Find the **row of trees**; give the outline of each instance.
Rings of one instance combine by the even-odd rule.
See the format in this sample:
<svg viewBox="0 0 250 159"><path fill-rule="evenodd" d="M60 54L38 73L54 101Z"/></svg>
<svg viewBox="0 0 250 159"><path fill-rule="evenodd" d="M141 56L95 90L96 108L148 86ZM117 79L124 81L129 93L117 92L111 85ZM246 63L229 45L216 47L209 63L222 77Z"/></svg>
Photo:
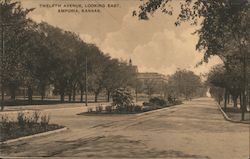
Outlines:
<svg viewBox="0 0 250 159"><path fill-rule="evenodd" d="M76 33L63 30L57 27L52 26L44 22L37 23L26 17L34 9L24 9L19 2L14 2L8 0L5 2L0 2L1 19L0 20L2 34L1 39L2 44L1 51L1 87L2 101L1 105L3 110L4 102L4 93L9 92L13 100L15 100L16 92L19 88L27 88L29 102L31 103L34 90L38 91L43 100L48 86L53 85L55 89L55 93L60 95L61 101L64 101L65 94L69 96L69 100L75 100L76 93L80 92L82 102L83 96L87 86L89 91L93 92L95 96L95 101L97 101L98 96L102 90L106 90L108 98L113 90L120 87L132 86L136 77L136 71L133 66L124 61L111 58L108 54L104 54L98 47L93 44L85 43Z"/></svg>
<svg viewBox="0 0 250 159"><path fill-rule="evenodd" d="M142 81L137 83L138 92L147 94L150 99L153 94L159 94L164 97L166 98L170 96L177 98L181 98L190 99L194 97L198 97L205 96L207 89L203 82L202 81L200 76L196 75L192 71L184 69L178 69L175 73L166 77L166 79L146 79Z"/></svg>
<svg viewBox="0 0 250 159"><path fill-rule="evenodd" d="M217 103L221 104L221 102L224 98L224 110L227 110L227 107L228 101L232 100L233 102L234 107L237 107L238 103L239 100L241 109L245 109L247 108L243 108L244 100L243 102L244 92L244 78L241 69L240 70L241 65L235 65L235 70L227 70L225 66L220 64L221 65L217 65L209 72L208 76L207 83L210 87L210 91L211 95L219 102ZM250 89L246 90L246 105L248 101L248 105L250 101L250 99L249 101L250 95L249 90ZM248 69L248 73L247 74L249 79L249 77L250 73ZM249 84L248 82L248 86L249 88Z"/></svg>
<svg viewBox="0 0 250 159"><path fill-rule="evenodd" d="M240 95L242 96L242 120L244 120L244 114L246 110L247 100L247 92L249 92L249 75L250 47L250 0L222 0L218 1L212 0L186 0L180 2L181 10L175 24L178 26L183 22L187 21L191 23L191 25L198 25L200 28L195 33L199 36L199 40L196 46L196 49L204 53L204 59L200 62L208 62L209 58L215 55L221 58L224 63L224 68L215 74L219 74L218 82L211 82L213 85L224 89L226 98L230 93L235 98ZM134 11L134 15L138 15L140 19L149 19L149 14L153 14L156 10L160 10L164 13L172 15L174 11L171 6L171 0L160 0L156 1L152 0L148 0L142 4L139 11ZM211 92L218 94L219 89L215 89Z"/></svg>
<svg viewBox="0 0 250 159"><path fill-rule="evenodd" d="M207 89L206 87L202 81L200 76L194 74L194 72L187 70L183 69L183 70L178 69L175 73L169 77L168 82L165 88L165 92L166 92L170 95L177 97L182 97L186 99L190 99L194 97L200 97L205 96Z"/></svg>

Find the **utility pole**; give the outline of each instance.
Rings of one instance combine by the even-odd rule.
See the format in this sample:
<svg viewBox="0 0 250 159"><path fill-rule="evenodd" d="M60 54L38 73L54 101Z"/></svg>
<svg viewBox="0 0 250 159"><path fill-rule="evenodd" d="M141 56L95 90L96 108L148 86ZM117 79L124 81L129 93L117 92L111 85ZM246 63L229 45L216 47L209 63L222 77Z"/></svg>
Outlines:
<svg viewBox="0 0 250 159"><path fill-rule="evenodd" d="M87 81L88 77L87 71L88 70L87 66L88 68L87 61L88 63L87 56L86 54L85 63L85 106L88 106L88 79Z"/></svg>
<svg viewBox="0 0 250 159"><path fill-rule="evenodd" d="M1 111L3 111L4 107L4 78L3 80L4 76L4 56L5 52L4 49L5 51L4 44L4 37L5 39L4 34L4 24L1 25L2 42L1 44L2 44L1 46L2 50L1 63Z"/></svg>
<svg viewBox="0 0 250 159"><path fill-rule="evenodd" d="M242 119L240 120L245 120L245 114L246 108L247 102L246 104L247 89L247 76L246 78L247 70L246 62L247 56L246 58L246 53L244 50L243 63L243 82L244 80L243 86L244 84L243 89L243 100L242 115Z"/></svg>

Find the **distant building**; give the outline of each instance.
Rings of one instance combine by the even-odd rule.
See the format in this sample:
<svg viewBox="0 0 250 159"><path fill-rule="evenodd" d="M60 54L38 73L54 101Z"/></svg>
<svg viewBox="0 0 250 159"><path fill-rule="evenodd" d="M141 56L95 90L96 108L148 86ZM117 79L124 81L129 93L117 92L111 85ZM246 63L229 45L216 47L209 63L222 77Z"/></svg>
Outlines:
<svg viewBox="0 0 250 159"><path fill-rule="evenodd" d="M167 82L167 76L164 75L159 73L151 72L145 72L141 73L138 73L137 79L138 77L138 79L143 81L146 80L156 80L156 81L161 83L162 82Z"/></svg>
<svg viewBox="0 0 250 159"><path fill-rule="evenodd" d="M137 66L132 64L132 60L130 58L129 62L129 66L132 67L133 71L137 73L138 73L138 67Z"/></svg>
<svg viewBox="0 0 250 159"><path fill-rule="evenodd" d="M150 96L154 94L158 94L163 95L164 93L164 89L165 85L167 82L167 76L165 76L165 75L153 72L146 72L142 73L138 73L137 78L141 83L139 88L140 92L143 92L149 95Z"/></svg>

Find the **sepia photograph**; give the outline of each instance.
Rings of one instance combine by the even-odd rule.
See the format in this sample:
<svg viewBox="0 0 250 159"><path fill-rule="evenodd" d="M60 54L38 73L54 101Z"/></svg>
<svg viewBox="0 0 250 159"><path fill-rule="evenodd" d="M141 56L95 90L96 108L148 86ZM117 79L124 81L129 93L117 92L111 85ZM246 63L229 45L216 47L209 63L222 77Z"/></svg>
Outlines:
<svg viewBox="0 0 250 159"><path fill-rule="evenodd" d="M27 159L45 158L66 159L130 159L153 159L250 159L250 0L0 0L0 159L20 158Z"/></svg>

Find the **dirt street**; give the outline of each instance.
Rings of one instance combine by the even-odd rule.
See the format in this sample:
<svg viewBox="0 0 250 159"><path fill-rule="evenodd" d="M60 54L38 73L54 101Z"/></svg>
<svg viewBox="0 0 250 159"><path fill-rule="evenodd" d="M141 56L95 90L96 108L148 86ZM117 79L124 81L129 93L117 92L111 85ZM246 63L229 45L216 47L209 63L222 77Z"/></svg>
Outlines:
<svg viewBox="0 0 250 159"><path fill-rule="evenodd" d="M59 109L47 109L42 110L51 114L53 123L64 125L70 129L67 131L42 137L25 140L9 144L1 145L1 156L5 157L61 157L70 158L74 157L85 158L89 157L94 158L163 158L176 159L180 158L201 159L248 159L249 155L249 125L232 123L225 121L222 115L218 109L214 101L210 98L201 98L186 102L184 104L159 110L154 112L145 113L134 115L102 115L96 116L76 115L87 109L83 107L75 107L69 108L63 107Z"/></svg>

